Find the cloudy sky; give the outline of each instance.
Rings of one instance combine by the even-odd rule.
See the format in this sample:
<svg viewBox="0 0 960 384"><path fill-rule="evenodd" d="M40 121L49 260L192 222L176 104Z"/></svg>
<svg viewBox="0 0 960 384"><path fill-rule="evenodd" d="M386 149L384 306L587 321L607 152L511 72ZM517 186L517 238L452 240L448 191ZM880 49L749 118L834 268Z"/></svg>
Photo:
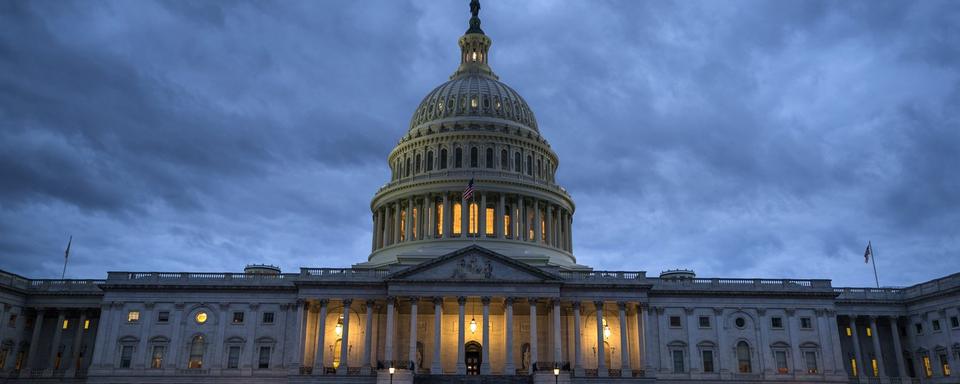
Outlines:
<svg viewBox="0 0 960 384"><path fill-rule="evenodd" d="M872 269L862 261L864 246L874 241L881 285L907 285L960 271L960 1L496 1L482 3L483 28L494 41L490 61L495 71L526 98L561 161L558 178L577 201L574 247L579 262L598 269L659 271L681 267L694 269L700 276L830 278L837 285L873 285ZM370 245L369 198L389 177L385 157L405 131L419 99L454 72L458 59L457 39L467 27L468 1L81 1L36 1L0 1L0 268L35 278L59 278L68 235L75 236L67 277L103 278L107 270L238 271L247 263L273 263L290 272L301 266L346 266L366 260Z"/></svg>

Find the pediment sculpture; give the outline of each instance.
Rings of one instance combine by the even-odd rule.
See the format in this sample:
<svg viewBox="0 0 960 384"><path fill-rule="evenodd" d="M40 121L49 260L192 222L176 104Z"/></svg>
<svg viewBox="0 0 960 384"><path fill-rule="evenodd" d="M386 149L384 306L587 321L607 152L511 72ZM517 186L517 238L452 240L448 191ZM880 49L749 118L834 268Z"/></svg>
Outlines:
<svg viewBox="0 0 960 384"><path fill-rule="evenodd" d="M475 255L462 258L455 268L451 277L457 279L490 279L492 276L492 266L491 261L483 259L476 255Z"/></svg>

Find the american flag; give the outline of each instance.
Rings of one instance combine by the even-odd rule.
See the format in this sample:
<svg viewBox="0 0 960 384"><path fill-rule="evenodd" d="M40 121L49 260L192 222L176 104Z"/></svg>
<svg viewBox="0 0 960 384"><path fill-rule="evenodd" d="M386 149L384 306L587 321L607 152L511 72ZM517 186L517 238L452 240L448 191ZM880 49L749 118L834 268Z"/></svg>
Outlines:
<svg viewBox="0 0 960 384"><path fill-rule="evenodd" d="M467 186L463 192L462 195L464 200L470 199L473 195L474 191L474 180L475 179L471 178Z"/></svg>
<svg viewBox="0 0 960 384"><path fill-rule="evenodd" d="M873 252L872 251L872 246L870 242L869 242L864 254L865 262L865 263L869 263L871 257Z"/></svg>

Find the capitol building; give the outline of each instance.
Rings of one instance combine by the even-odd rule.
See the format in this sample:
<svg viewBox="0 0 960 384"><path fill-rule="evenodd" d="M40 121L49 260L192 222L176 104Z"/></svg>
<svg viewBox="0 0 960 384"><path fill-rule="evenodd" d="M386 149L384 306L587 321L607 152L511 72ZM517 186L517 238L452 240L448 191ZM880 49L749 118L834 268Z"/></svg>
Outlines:
<svg viewBox="0 0 960 384"><path fill-rule="evenodd" d="M652 274L642 271L600 271L577 262L573 237L576 202L555 178L561 160L546 138L550 128L539 126L533 108L489 66L492 42L481 27L478 1L472 1L468 30L459 38L460 60L449 79L426 94L387 160L391 177L370 200L371 253L348 268L301 267L299 271L283 271L271 265L249 265L241 272L204 273L115 271L100 279L36 280L0 270L0 382L35 383L720 383L958 383L960 360L960 273L902 288L835 287L826 279L705 278L685 269Z"/></svg>

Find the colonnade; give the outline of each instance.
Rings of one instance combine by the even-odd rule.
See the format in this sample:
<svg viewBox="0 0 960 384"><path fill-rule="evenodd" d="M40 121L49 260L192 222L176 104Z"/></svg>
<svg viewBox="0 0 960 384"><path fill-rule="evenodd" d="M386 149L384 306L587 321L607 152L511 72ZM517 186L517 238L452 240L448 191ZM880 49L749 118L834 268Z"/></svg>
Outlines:
<svg viewBox="0 0 960 384"><path fill-rule="evenodd" d="M893 377L943 377L950 376L949 368L945 367L953 360L949 351L942 351L943 356L938 356L937 351L917 347L917 340L912 340L914 331L909 323L897 316L882 316L849 314L844 316L840 324L846 328L840 331L841 336L849 338L853 350L848 352L847 360L843 363L849 374L859 379L866 378L876 378L883 381ZM884 354L883 350L892 350L881 346L882 340L889 340L894 355ZM913 345L915 349L911 352L904 348L904 342L900 331L902 327L905 332L907 345ZM881 332L878 325L882 319L889 323L889 332ZM950 326L944 326L947 340L952 339ZM864 336L870 340L865 346L861 341ZM894 359L895 363L888 363L888 359Z"/></svg>
<svg viewBox="0 0 960 384"><path fill-rule="evenodd" d="M9 347L18 349L15 355L12 349L5 351L6 355L3 366L0 366L0 371L12 370L17 371L26 370L30 376L48 375L55 371L63 371L67 377L75 376L78 369L83 369L90 364L89 353L85 354L83 340L91 329L91 323L98 319L86 310L49 309L39 308L33 320L33 325L29 344L23 343ZM71 331L73 335L72 344L68 351L67 347L61 348L61 344L65 331ZM40 349L41 337L52 334L48 352ZM0 311L0 318L4 319L4 323L0 330L0 340L3 335L3 329L7 328L6 320L10 318L6 311ZM53 329L44 328L44 321L56 315ZM48 355L45 364L40 364L43 354Z"/></svg>
<svg viewBox="0 0 960 384"><path fill-rule="evenodd" d="M374 219L372 251L386 247L407 242L438 239L467 238L481 237L531 242L556 248L568 252L572 251L572 212L564 206L543 199L516 194L477 191L471 199L464 199L461 192L429 193L386 202L375 208Z"/></svg>
<svg viewBox="0 0 960 384"><path fill-rule="evenodd" d="M627 376L642 368L642 360L638 355L639 367L632 363L631 350L644 351L642 336L631 339L629 335L643 335L644 310L638 303L616 302L618 316L605 320L605 310L610 310L612 304L599 300L585 304L578 301L563 301L559 298L524 297L479 297L482 315L476 327L482 347L478 374L521 375L558 368L575 371L579 375L589 374L604 377L610 374L610 362L606 361L603 341L609 336L609 325L616 323L620 338L621 358L618 373ZM468 375L466 361L467 347L466 330L474 331L467 322L467 296L445 298L456 302L456 344L443 338L444 297L410 297L388 297L385 301L366 300L360 312L365 312L365 322L355 324L364 328L363 346L360 367L351 367L347 343L340 343L338 365L334 368L324 366L324 354L327 344L323 339L330 324L326 320L330 300L324 298L307 307L318 314L316 324L316 342L312 344L312 362L307 351L303 351L304 363L313 374L334 374L341 375L369 372L374 369L393 367L400 369L415 367L414 357L418 355L418 343L432 343L432 358L428 365L424 361L420 373ZM420 305L433 303L433 335L418 335ZM503 306L503 342L492 339L492 327L500 326L491 322L491 303ZM516 308L529 310L527 340L518 340L515 334ZM585 368L582 349L586 335L596 342L596 365ZM451 371L444 371L441 357L455 354L452 349L456 350L455 368ZM398 313L401 308L409 310L409 329L400 330ZM561 319L564 312L572 315L572 323L565 326L572 327L573 340L566 339L569 329L565 328ZM548 326L548 332L538 332L538 308L545 308L549 312L539 320ZM343 321L339 336L344 340L350 340L350 321ZM337 300L342 304L344 318L349 319L353 299ZM596 320L596 329L585 330L582 315L593 316ZM374 326L374 317L385 306L385 325ZM496 370L492 365L490 354L506 357ZM627 322L627 315L636 306L637 322ZM378 355L378 341L373 338L375 331L382 340L382 355ZM574 356L572 364L564 356L571 353L572 347ZM398 359L406 348L408 359ZM538 340L544 333L548 334L549 340ZM517 367L516 357L521 357L522 367ZM542 345L551 349L546 351L540 351ZM302 324L310 324L304 316ZM312 343L303 343L309 349ZM640 346L631 346L639 341Z"/></svg>

